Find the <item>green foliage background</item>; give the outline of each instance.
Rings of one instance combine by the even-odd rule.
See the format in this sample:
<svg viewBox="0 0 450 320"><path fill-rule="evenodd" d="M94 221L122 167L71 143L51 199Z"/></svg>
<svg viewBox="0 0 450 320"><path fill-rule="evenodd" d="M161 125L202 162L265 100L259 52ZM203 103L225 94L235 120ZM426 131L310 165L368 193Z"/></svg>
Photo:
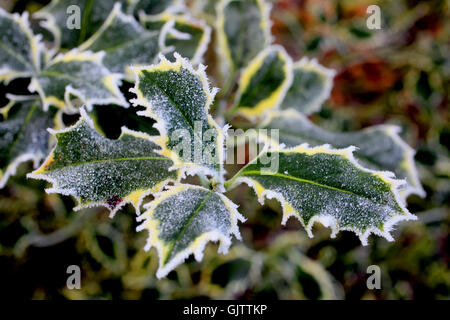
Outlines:
<svg viewBox="0 0 450 320"><path fill-rule="evenodd" d="M147 236L144 232L136 233L135 212L127 207L111 220L106 210L96 208L73 213L74 201L68 197L43 193L46 183L27 179L24 174L32 168L30 164L22 165L17 174L0 193L0 297L32 299L60 298L67 299L158 299L203 298L252 299L263 298L296 299L446 299L450 297L449 245L450 159L449 91L450 73L450 1L349 1L280 0L275 2L272 12L273 28L277 43L283 44L294 58L315 57L324 65L337 70L332 97L312 120L329 130L350 131L381 123L394 123L404 127L404 139L417 150L416 161L427 196L424 200L414 196L409 198L408 209L419 217L419 221L402 223L394 233L395 243L372 236L368 246L362 247L356 236L349 232L341 232L336 239L329 239L330 230L316 226L314 239L309 239L300 224L292 219L285 227L280 226L281 214L276 200L260 208L250 188L243 186L231 191L230 195L240 206L248 221L241 225L243 242L236 242L228 255L219 255L214 244L208 245L202 263L191 258L161 281L154 278L157 266L156 251L152 249L149 254L142 250ZM99 106L96 111L104 121L103 128L109 137L117 137L123 124L131 128L137 123L122 123L120 114L125 111L117 107ZM74 263L82 268L82 290L66 290L66 268ZM380 5L382 17L382 30L366 29L366 7L371 4ZM374 264L380 266L382 273L382 289L369 291L366 286L366 268ZM13 11L37 11L46 1L2 1L0 6ZM20 94L27 83L17 79L6 86L0 86L0 106L6 105L5 92ZM70 123L76 120L67 115L65 122ZM213 68L215 61L204 61Z"/></svg>

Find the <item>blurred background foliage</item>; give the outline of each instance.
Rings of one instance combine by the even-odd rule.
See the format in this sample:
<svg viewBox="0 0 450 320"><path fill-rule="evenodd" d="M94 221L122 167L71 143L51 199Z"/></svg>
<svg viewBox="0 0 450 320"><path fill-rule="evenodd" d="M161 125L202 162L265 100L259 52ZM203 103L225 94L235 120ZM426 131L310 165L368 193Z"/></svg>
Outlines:
<svg viewBox="0 0 450 320"><path fill-rule="evenodd" d="M239 204L248 221L241 225L243 242L236 242L228 255L219 255L215 244L208 245L202 262L198 263L192 257L163 280L156 280L157 257L154 248L148 254L142 250L147 234L135 232L136 223L134 209L127 207L110 220L106 210L94 209L73 212L74 200L68 197L42 193L47 183L26 179L25 173L31 170L31 164L24 164L0 193L0 295L8 298L59 299L175 299L179 298L272 299L450 299L449 241L450 159L449 91L450 73L450 1L305 0L275 0L272 13L274 35L277 43L284 45L295 60L303 56L315 57L324 65L338 70L331 98L313 120L329 130L350 131L381 123L394 123L402 126L404 139L417 150L416 159L421 179L427 194L425 200L412 195L408 200L408 208L419 217L418 221L402 223L394 233L395 243L373 236L368 246L362 247L357 237L349 232L341 232L336 239L329 239L330 230L315 225L314 239L309 239L300 224L292 219L285 227L280 225L281 217L279 204L273 200L260 207L249 187L242 186L230 192L230 197ZM116 107L98 107L94 114L108 114L108 120L101 124L107 136L116 138L122 125L151 132L151 124L144 125L133 117L122 117L124 110ZM10 11L37 11L46 1L0 1L0 6ZM381 8L382 30L368 30L366 26L366 7L375 3ZM74 264L82 269L82 290L66 289L67 267ZM374 264L381 266L381 290L369 290L366 285L367 267ZM7 86L0 86L0 105L5 105L5 92L20 93L27 85L17 79ZM76 120L67 115L65 122L70 123ZM214 61L209 61L210 53L204 63L214 65Z"/></svg>

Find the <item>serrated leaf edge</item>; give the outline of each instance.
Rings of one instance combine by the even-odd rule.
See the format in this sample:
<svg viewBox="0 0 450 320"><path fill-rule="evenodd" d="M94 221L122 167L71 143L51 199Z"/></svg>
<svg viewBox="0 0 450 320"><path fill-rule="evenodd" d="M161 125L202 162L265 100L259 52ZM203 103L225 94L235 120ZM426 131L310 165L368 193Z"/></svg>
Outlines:
<svg viewBox="0 0 450 320"><path fill-rule="evenodd" d="M47 29L52 35L54 39L55 45L55 49L57 50L61 45L61 31L59 27L56 22L56 20L52 14L46 10L55 2L55 3L59 1L60 0L55 0L49 3L49 4L38 11L33 13L33 18L41 20L43 20L39 22L39 24L42 28Z"/></svg>
<svg viewBox="0 0 450 320"><path fill-rule="evenodd" d="M98 30L88 39L79 46L79 50L83 51L88 50L91 45L98 39L107 28L109 28L115 18L117 18L123 22L134 24L144 29L134 17L123 12L122 9L122 3L116 2L112 10L104 22ZM123 70L123 74L126 80L132 79L133 75L127 67L126 70ZM149 33L147 34L153 33L149 31L145 31Z"/></svg>
<svg viewBox="0 0 450 320"><path fill-rule="evenodd" d="M152 126L159 131L160 136L155 139L155 143L160 146L162 150L157 152L169 158L174 162L173 169L180 170L183 176L201 174L209 175L217 178L219 183L223 183L225 172L223 166L225 154L225 147L224 147L226 135L225 131L228 127L221 128L209 113L209 109L214 100L215 96L219 88L211 88L205 71L206 67L200 63L196 71L189 61L175 52L174 55L177 61L173 62L168 61L162 54L159 55L160 63L148 66L131 67L135 74L135 86L129 90L138 97L129 101L135 106L145 106L146 110L137 112L138 115L152 118L157 122ZM184 163L177 154L171 150L167 148L166 144L169 140L164 120L158 117L152 110L152 106L151 102L147 100L143 94L139 89L140 79L140 74L144 71L149 69L163 71L172 71L179 72L182 67L186 69L194 75L199 77L203 87L203 91L207 98L205 105L205 111L207 114L208 123L217 130L218 134L217 141L219 147L219 177L215 171L204 166L193 163Z"/></svg>
<svg viewBox="0 0 450 320"><path fill-rule="evenodd" d="M31 63L34 67L36 72L40 71L41 65L41 53L46 51L45 45L41 42L42 35L34 35L29 23L29 15L27 11L24 11L21 15L17 13L7 13L4 9L0 8L0 14L9 18L16 22L30 40L32 59ZM7 85L11 80L17 79L15 78L31 77L35 74L31 73L25 72L16 72L13 70L6 68L2 68L4 69L0 69L0 82L4 81Z"/></svg>
<svg viewBox="0 0 450 320"><path fill-rule="evenodd" d="M192 65L197 65L203 62L203 57L207 49L211 39L212 28L208 25L203 20L197 19L186 13L179 15L175 14L171 11L165 11L160 14L156 15L148 15L142 12L141 12L139 16L139 20L142 24L148 21L164 21L168 23L167 27L161 30L161 40L163 43L159 46L170 51L170 47L165 46L165 41L168 34L171 34L176 37L180 33L175 27L175 23L179 23L187 25L192 25L199 28L203 30L203 34L194 56L190 61Z"/></svg>
<svg viewBox="0 0 450 320"><path fill-rule="evenodd" d="M218 253L226 254L231 244L231 236L234 235L239 241L241 237L238 226L238 221L243 222L246 220L237 210L238 206L222 194L216 193L221 199L230 212L231 228L226 236L216 231L208 232L199 237L190 245L179 253L165 265L163 267L163 259L166 248L163 242L159 239L158 220L152 220L152 214L159 204L166 199L185 190L192 189L197 189L212 192L212 191L199 186L178 184L171 187L167 190L156 195L154 200L144 206L148 210L137 218L138 222L144 221L137 227L136 231L149 230L149 235L144 250L148 251L153 247L157 249L159 260L159 266L156 275L159 279L163 278L171 271L186 260L193 253L195 258L199 263L203 258L203 252L208 242L220 242Z"/></svg>
<svg viewBox="0 0 450 320"><path fill-rule="evenodd" d="M326 101L330 96L333 86L333 80L336 74L335 70L327 68L318 63L316 58L311 59L304 57L293 64L293 72L298 69L316 72L323 78L325 79L325 83L324 88L320 95L316 96L313 101L312 101L304 108L308 108L309 112L305 114L311 114L319 111L324 101ZM286 109L288 110L292 108Z"/></svg>
<svg viewBox="0 0 450 320"><path fill-rule="evenodd" d="M46 155L41 152L36 153L26 153L21 155L13 160L6 168L6 170L0 170L0 189L2 189L7 183L10 177L14 176L16 174L18 166L23 163L29 161L33 161L33 168L37 168L40 162L44 159ZM4 119L7 119L8 112L17 101L24 101L36 98L36 96L21 96L10 94L5 95L9 100L8 104L0 109L0 113L3 115Z"/></svg>
<svg viewBox="0 0 450 320"><path fill-rule="evenodd" d="M77 202L77 206L72 210L77 211L87 208L102 206L106 208L110 211L110 216L112 219L120 209L127 204L131 204L135 209L138 216L140 213L140 208L143 200L146 196L160 192L166 185L172 182L177 182L181 179L181 175L179 173L176 180L172 179L167 179L159 183L151 189L143 189L137 190L124 197L120 203L112 209L103 201L82 203L81 198L75 195L72 190L59 188L57 181L44 173L47 166L54 161L54 152L57 146L55 146L41 166L36 170L31 173L27 174L27 178L40 179L44 180L52 184L52 187L45 190L48 194L55 193L74 197ZM87 115L86 111L83 107L80 111L81 116L79 121L73 126L59 130L48 129L48 130L52 136L56 137L57 134L71 131L78 126L84 121L93 129L96 130L94 123L91 118ZM144 133L131 130L125 127L122 127L122 132L119 139L125 134L129 134L141 138L149 140L155 143L152 138L155 138Z"/></svg>
<svg viewBox="0 0 450 320"><path fill-rule="evenodd" d="M396 125L386 124L382 124L369 127L357 132L367 132L381 130L393 139L393 141L403 149L405 155L401 165L409 172L410 183L407 183L407 187L401 190L400 193L404 202L411 195L416 195L423 198L427 195L421 184L418 171L414 159L416 151L403 140L400 135L402 128ZM263 128L271 122L273 118L278 117L298 118L304 116L298 111L293 109L289 109L284 111L270 112L267 118L259 127ZM257 141L267 143L272 147L279 147L278 142L264 134L263 132L259 132L259 136L249 137Z"/></svg>
<svg viewBox="0 0 450 320"><path fill-rule="evenodd" d="M119 87L123 78L123 74L111 73L103 64L103 59L105 55L104 51L95 52L89 51L81 51L76 48L68 52L59 54L50 61L47 66L60 62L81 61L89 61L94 63L108 71L108 74L102 78L102 82L114 97L102 99L92 98L87 98L78 90L69 85L65 87L64 101L54 96L47 96L38 81L36 77L33 77L28 87L31 92L37 92L41 98L44 111L47 111L50 105L53 105L59 108L64 109L72 113L77 111L77 108L71 103L70 95L76 96L82 100L85 105L87 110L90 112L95 104L101 105L114 104L127 108L130 107L120 91Z"/></svg>
<svg viewBox="0 0 450 320"><path fill-rule="evenodd" d="M353 146L343 149L334 149L329 145L324 145L316 147L309 147L306 143L292 148L285 148L282 146L271 148L266 144L260 155L266 152L301 153L305 153L309 155L313 155L319 153L331 154L340 156L347 160L358 169L362 171L367 172L379 177L382 181L389 185L393 195L402 212L392 217L383 224L383 231L375 227L369 228L363 233L356 229L349 227L340 227L337 220L333 217L329 215L317 215L312 217L306 226L300 213L289 204L280 193L265 188L255 180L247 177L240 177L238 173L230 180L225 183L227 190L231 189L242 183L246 184L254 190L260 203L264 205L265 199L275 199L279 201L283 209L282 225L285 225L290 217L296 217L305 229L309 237L313 238L312 228L317 221L325 227L331 228L331 238L335 238L339 231L352 231L357 235L364 246L368 245L368 238L372 233L382 237L389 241L395 241L390 233L393 229L394 225L401 221L417 220L417 217L409 212L405 205L404 199L400 193L401 187L407 182L404 180L396 180L393 173L388 171L377 171L368 169L363 167L358 163L353 154L356 148ZM255 163L259 156L252 160L249 164Z"/></svg>
<svg viewBox="0 0 450 320"><path fill-rule="evenodd" d="M235 72L235 66L231 54L226 34L225 33L225 15L224 13L225 9L232 0L219 0L216 6L216 13L217 13L215 29L217 34L217 48L216 52L226 64L225 63L222 72L229 72L232 68ZM265 36L265 40L264 47L269 46L273 42L273 38L271 32L272 23L270 19L271 4L268 3L264 0L257 0L257 4L260 8L261 16L260 26Z"/></svg>

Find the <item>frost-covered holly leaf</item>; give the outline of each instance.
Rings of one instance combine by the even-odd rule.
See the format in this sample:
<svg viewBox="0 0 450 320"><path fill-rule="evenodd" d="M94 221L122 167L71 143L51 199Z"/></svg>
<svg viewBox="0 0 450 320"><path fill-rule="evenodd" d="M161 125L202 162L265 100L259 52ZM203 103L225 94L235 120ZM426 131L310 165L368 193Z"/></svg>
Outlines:
<svg viewBox="0 0 450 320"><path fill-rule="evenodd" d="M289 147L294 147L303 143L307 143L312 146L317 146L325 144L329 144L336 148L344 148L349 146L353 146L357 147L354 154L358 162L365 167L374 170L386 170L394 172L397 178L404 179L408 182L408 186L406 190L402 192L402 196L406 197L411 194L416 194L422 196L426 196L420 182L414 160L414 150L407 144L402 139L399 135L400 128L393 125L381 125L370 127L361 131L345 133L336 133L327 131L313 124L306 116L294 111L287 111L273 114L262 127L269 129L274 129L278 130L279 136L279 141L270 141L275 147L278 143L282 143Z"/></svg>
<svg viewBox="0 0 450 320"><path fill-rule="evenodd" d="M331 237L335 237L339 230L349 230L355 232L359 237L362 243L366 246L368 237L372 232L384 237L391 242L393 239L390 233L394 224L402 220L415 220L415 216L409 213L400 197L399 191L405 181L393 179L393 174L389 172L374 171L361 167L356 161L353 156L354 147L338 150L332 149L327 145L311 148L305 144L291 149L274 148L269 151L263 150L261 154L246 166L224 185L230 188L240 183L245 183L254 188L260 202L264 203L264 198L274 198L281 202L283 210L283 224L292 216L298 218L305 228L309 236L313 237L312 230L314 222L319 222L332 229ZM267 170L269 159L273 170Z"/></svg>
<svg viewBox="0 0 450 320"><path fill-rule="evenodd" d="M152 246L157 249L159 257L159 267L156 274L158 278L164 277L193 253L196 261L201 261L203 257L203 251L208 241L220 241L219 253L226 253L231 243L232 234L240 240L240 235L237 223L245 220L237 210L237 206L222 194L211 191L202 187L189 185L175 185L168 190L157 195L156 199L146 205L148 210L138 217L138 221L144 222L138 227L138 231L149 230L149 236L145 250L149 250Z"/></svg>
<svg viewBox="0 0 450 320"><path fill-rule="evenodd" d="M52 109L47 112L43 111L39 97L34 96L20 97L9 96L11 102L1 110L6 117L0 124L0 188L4 187L10 176L14 175L19 164L32 160L36 168L40 161L44 159L48 152L49 144L49 135L46 129L54 126L54 118L56 113L56 109Z"/></svg>
<svg viewBox="0 0 450 320"><path fill-rule="evenodd" d="M217 23L216 27L218 44L218 52L221 56L223 61L223 69L224 75L236 71L245 66L261 51L269 45L272 41L270 30L270 21L269 17L270 11L270 6L263 0L220 0L217 9Z"/></svg>
<svg viewBox="0 0 450 320"><path fill-rule="evenodd" d="M104 0L100 1L86 0L52 0L48 5L39 11L33 14L33 18L42 19L41 26L49 30L53 35L58 46L68 49L76 47L82 43L96 32L104 22L112 10L115 3L120 2L126 7L129 1L125 0Z"/></svg>
<svg viewBox="0 0 450 320"><path fill-rule="evenodd" d="M99 30L89 39L80 46L80 50L105 51L105 56L102 63L112 72L126 74L128 79L132 79L132 72L127 72L127 68L132 65L147 65L154 62L155 59L160 51L158 40L159 36L158 32L150 32L145 30L136 20L133 16L127 15L122 12L120 3L116 3L113 10Z"/></svg>
<svg viewBox="0 0 450 320"><path fill-rule="evenodd" d="M310 114L319 111L324 101L329 98L332 88L335 71L324 67L317 63L315 59L310 60L305 57L293 65L293 81L283 101L280 106L280 109L295 109L305 114Z"/></svg>
<svg viewBox="0 0 450 320"><path fill-rule="evenodd" d="M184 57L189 59L192 64L196 65L202 62L203 56L207 49L211 36L211 28L203 21L195 19L187 14L179 15L170 12L166 12L156 16L141 15L139 20L144 25L146 29L157 31L163 33L161 36L164 43L164 47L170 48ZM175 59L173 54L167 54L166 57L173 62Z"/></svg>
<svg viewBox="0 0 450 320"><path fill-rule="evenodd" d="M91 110L93 104L115 104L128 107L128 104L122 95L118 86L122 77L122 74L112 73L103 66L102 60L104 56L104 52L93 53L89 51L81 52L75 49L67 53L60 54L48 63L45 68L36 76L32 80L29 87L30 91L39 93L43 102L44 110L47 110L49 105L53 105L60 108L74 109L75 108L72 102L73 97L77 97L85 104L87 109Z"/></svg>
<svg viewBox="0 0 450 320"><path fill-rule="evenodd" d="M34 36L28 21L28 13L26 12L21 15L8 13L0 7L0 81L9 81L21 77L30 77L37 73L41 66L41 56L44 48L40 42L40 36Z"/></svg>
<svg viewBox="0 0 450 320"><path fill-rule="evenodd" d="M146 67L133 68L136 74L136 85L132 90L138 97L130 101L135 105L146 106L146 110L137 114L150 117L158 122L154 125L160 132L161 136L158 140L158 144L163 148L162 154L172 159L176 168L180 168L184 172L188 174L195 174L200 173L213 176L215 182L221 183L223 179L224 143L224 130L219 126L208 112L217 90L210 88L205 72L205 67L201 64L196 71L188 61L175 53L176 61L172 63L161 55L161 62L157 65Z"/></svg>
<svg viewBox="0 0 450 320"><path fill-rule="evenodd" d="M47 192L74 196L78 202L78 206L74 210L99 205L105 206L110 210L112 215L127 203L131 203L136 209L138 213L142 199L147 195L157 192L170 181L176 181L178 177L177 171L168 171L172 164L171 160L157 153L158 147L147 134L132 131L126 128L122 128L122 135L116 140L111 140L104 137L97 132L91 120L83 109L81 109L81 119L72 127L58 131L50 130L57 140L57 145L40 168L27 176L32 178L45 180L53 184Z"/></svg>
<svg viewBox="0 0 450 320"><path fill-rule="evenodd" d="M264 113L270 110L276 110L279 106L283 99L292 82L292 63L291 59L284 49L279 45L269 47L256 56L242 73L239 83L239 90L236 99L236 103L230 113L236 112L250 119L263 116Z"/></svg>

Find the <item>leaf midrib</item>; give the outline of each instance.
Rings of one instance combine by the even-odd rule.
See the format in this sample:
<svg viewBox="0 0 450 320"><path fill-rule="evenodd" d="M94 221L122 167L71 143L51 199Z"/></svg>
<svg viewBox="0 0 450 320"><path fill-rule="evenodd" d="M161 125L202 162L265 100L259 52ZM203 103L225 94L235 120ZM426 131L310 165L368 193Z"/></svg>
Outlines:
<svg viewBox="0 0 450 320"><path fill-rule="evenodd" d="M326 185L310 180L305 179L292 176L279 173L274 173L276 174L268 174L268 176L274 176L279 178L283 178L300 182L307 183L325 188L345 193L351 194L358 197L371 200L371 199L365 197L361 195L359 195L353 192ZM240 174L242 175L257 175L261 176L261 172L258 170L253 170L249 171L245 171Z"/></svg>
<svg viewBox="0 0 450 320"><path fill-rule="evenodd" d="M177 110L179 112L183 119L188 125L191 129L194 135L196 135L196 133L193 124L189 122L186 116L181 110L177 104L172 98L169 94L168 94L160 87L156 81L154 81L149 77L147 78L145 78L149 81L163 93L169 100L172 104ZM199 138L201 137L196 137Z"/></svg>
<svg viewBox="0 0 450 320"><path fill-rule="evenodd" d="M166 93L158 84L149 77L146 78L146 79L153 84L165 95L180 114L185 122L186 122L191 129L193 134L198 140L203 142L203 141L202 137L198 136L198 134L194 128L193 124L190 123L185 115L178 106L175 102L171 97L171 96ZM214 127L210 126L211 129ZM220 169L220 164L219 166L219 171ZM203 163L200 165L204 165Z"/></svg>
<svg viewBox="0 0 450 320"><path fill-rule="evenodd" d="M16 54L12 49L1 42L0 43L0 47L1 47L12 57L24 65L30 67L32 73L36 72L36 70L33 64L26 60L20 55Z"/></svg>
<svg viewBox="0 0 450 320"><path fill-rule="evenodd" d="M174 241L170 243L170 248L166 257L164 263L167 263L173 252L175 245L181 238L186 231L189 226L197 215L208 199L212 196L212 192L209 192L198 206L193 212L186 223L183 227L177 234Z"/></svg>
<svg viewBox="0 0 450 320"><path fill-rule="evenodd" d="M91 164L98 163L108 163L112 162L131 161L143 161L148 160L167 161L171 161L170 159L162 157L138 157L134 158L122 158L104 159L94 160L87 162L82 162L67 164L62 167L55 168L55 170L62 169L69 167L73 167Z"/></svg>

